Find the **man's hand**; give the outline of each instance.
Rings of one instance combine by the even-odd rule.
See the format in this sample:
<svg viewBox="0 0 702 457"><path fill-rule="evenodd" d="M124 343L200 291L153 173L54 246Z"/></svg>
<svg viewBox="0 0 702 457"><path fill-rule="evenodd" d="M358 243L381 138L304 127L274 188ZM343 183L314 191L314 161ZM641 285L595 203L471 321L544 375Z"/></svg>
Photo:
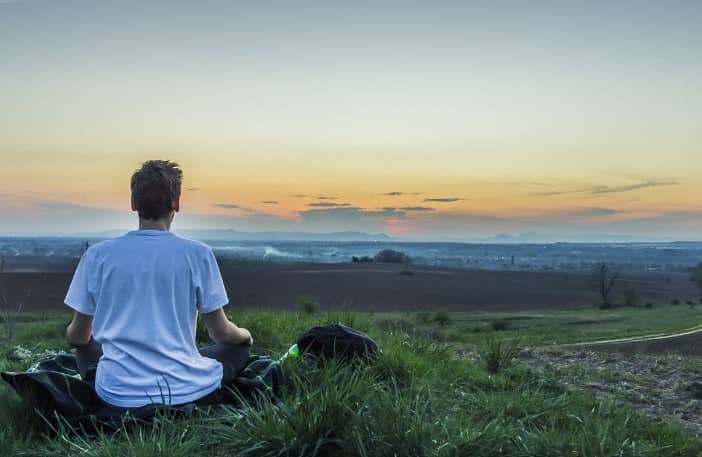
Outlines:
<svg viewBox="0 0 702 457"><path fill-rule="evenodd" d="M78 312L74 312L74 315L66 330L66 338L69 344L74 347L86 345L90 340L92 333L92 328L93 316L83 314Z"/></svg>
<svg viewBox="0 0 702 457"><path fill-rule="evenodd" d="M253 344L253 339L251 333L247 329L240 327L238 329L240 334L243 341L241 344L243 344L247 346L252 346Z"/></svg>

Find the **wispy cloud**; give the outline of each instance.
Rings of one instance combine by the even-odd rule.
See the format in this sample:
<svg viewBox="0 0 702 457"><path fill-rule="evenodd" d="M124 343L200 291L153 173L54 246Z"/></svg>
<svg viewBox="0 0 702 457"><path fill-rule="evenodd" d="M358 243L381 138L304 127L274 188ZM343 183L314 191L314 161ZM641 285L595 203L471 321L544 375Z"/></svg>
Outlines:
<svg viewBox="0 0 702 457"><path fill-rule="evenodd" d="M359 207L350 206L348 207L337 207L318 209L313 209L301 211L300 215L305 218L314 217L321 217L345 215L351 215L373 217L404 217L405 213L392 207L388 207L377 210L370 210Z"/></svg>
<svg viewBox="0 0 702 457"><path fill-rule="evenodd" d="M220 208L237 210L253 215L253 214L265 216L269 216L269 214L257 210L253 208L247 207L232 203L217 203L212 205L212 206Z"/></svg>
<svg viewBox="0 0 702 457"><path fill-rule="evenodd" d="M318 196L317 198L320 200L338 200L339 198L340 197L330 196Z"/></svg>
<svg viewBox="0 0 702 457"><path fill-rule="evenodd" d="M392 192L388 192L379 194L379 195L384 196L393 196L412 195L419 195L423 193L424 192L408 192L394 191Z"/></svg>
<svg viewBox="0 0 702 457"><path fill-rule="evenodd" d="M604 217L626 213L626 211L611 208L597 207L586 207L582 208L566 209L556 212L555 217L560 218L564 217L577 218Z"/></svg>
<svg viewBox="0 0 702 457"><path fill-rule="evenodd" d="M269 204L278 204L278 201L269 200L265 200L260 203Z"/></svg>
<svg viewBox="0 0 702 457"><path fill-rule="evenodd" d="M306 194L294 194L293 197L298 198L306 198L309 196Z"/></svg>
<svg viewBox="0 0 702 457"><path fill-rule="evenodd" d="M349 207L352 205L349 203L343 203L323 202L312 202L314 203L310 203L306 206L313 207L322 207L326 208L343 207Z"/></svg>
<svg viewBox="0 0 702 457"><path fill-rule="evenodd" d="M380 210L361 210L360 214L364 216L375 217L387 219L390 218L405 218L405 212L395 209L382 209Z"/></svg>
<svg viewBox="0 0 702 457"><path fill-rule="evenodd" d="M568 191L548 191L531 193L530 195L535 196L556 196L560 195L576 193L583 192L582 190L572 190Z"/></svg>
<svg viewBox="0 0 702 457"><path fill-rule="evenodd" d="M417 211L415 212L428 211L434 211L435 209L430 207L420 206L410 206L400 207L388 206L381 209L387 211L410 212Z"/></svg>
<svg viewBox="0 0 702 457"><path fill-rule="evenodd" d="M422 201L427 202L439 202L443 203L460 201L466 199L462 198L454 197L449 197L447 198L427 198Z"/></svg>
<svg viewBox="0 0 702 457"><path fill-rule="evenodd" d="M678 185L679 181L669 180L647 180L636 183L627 185L616 186L602 185L595 185L567 190L558 190L539 192L530 194L534 196L555 196L569 194L580 194L599 195L628 192L646 188L665 186Z"/></svg>
<svg viewBox="0 0 702 457"><path fill-rule="evenodd" d="M627 192L644 188L677 185L680 183L676 181L663 181L651 180L629 185L621 186L593 186L588 192L594 195L601 194L614 193Z"/></svg>
<svg viewBox="0 0 702 457"><path fill-rule="evenodd" d="M278 217L276 216L257 209L232 203L216 203L211 206L225 209L234 210L233 213L234 216L248 216L246 217L259 216L264 218L273 217Z"/></svg>
<svg viewBox="0 0 702 457"><path fill-rule="evenodd" d="M313 214L333 214L352 213L356 213L364 211L364 209L360 207L350 206L348 207L339 207L316 209L311 209L305 210L298 212L302 215Z"/></svg>

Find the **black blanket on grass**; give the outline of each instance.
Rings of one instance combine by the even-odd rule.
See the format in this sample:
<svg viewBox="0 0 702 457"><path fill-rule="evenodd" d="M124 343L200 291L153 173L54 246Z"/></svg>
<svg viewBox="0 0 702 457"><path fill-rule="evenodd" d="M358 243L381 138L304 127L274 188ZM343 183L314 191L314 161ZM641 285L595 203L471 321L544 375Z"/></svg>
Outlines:
<svg viewBox="0 0 702 457"><path fill-rule="evenodd" d="M146 421L161 413L184 417L190 416L202 409L195 403L174 406L158 404L147 405L139 408L119 409L106 404L96 394L93 382L83 380L78 372L74 354L56 354L40 361L24 372L1 372L2 379L11 385L44 419L45 425L55 430L66 424L76 430L91 432L97 429L115 430L123 425L126 417L139 421ZM238 407L243 404L254 405L263 397L273 397L277 395L283 382L282 370L279 362L260 356L250 356L246 366L230 385L223 389L217 398L217 402L210 405L216 408L224 405Z"/></svg>

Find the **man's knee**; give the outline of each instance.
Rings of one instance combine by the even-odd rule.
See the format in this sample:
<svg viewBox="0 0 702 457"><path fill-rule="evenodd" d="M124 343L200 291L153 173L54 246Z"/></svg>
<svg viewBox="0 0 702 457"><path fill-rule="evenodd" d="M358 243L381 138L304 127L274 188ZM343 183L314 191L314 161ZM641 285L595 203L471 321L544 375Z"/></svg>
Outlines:
<svg viewBox="0 0 702 457"><path fill-rule="evenodd" d="M251 347L243 344L215 344L200 349L200 354L206 357L213 358L221 362L225 361L230 362L235 362L243 359L244 361L250 356Z"/></svg>

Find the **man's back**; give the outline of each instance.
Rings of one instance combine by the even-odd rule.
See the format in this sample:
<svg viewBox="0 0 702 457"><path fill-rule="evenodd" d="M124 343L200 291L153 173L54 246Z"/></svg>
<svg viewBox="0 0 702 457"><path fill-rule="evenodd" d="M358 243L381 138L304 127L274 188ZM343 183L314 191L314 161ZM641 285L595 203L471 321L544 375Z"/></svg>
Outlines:
<svg viewBox="0 0 702 457"><path fill-rule="evenodd" d="M203 357L198 353L195 342L196 312L209 313L225 305L228 301L214 256L210 248L201 243L183 238L165 230L137 230L115 239L95 244L87 250L79 265L66 297L66 304L82 314L93 315L93 337L102 347L103 352L96 374L96 391L103 400L115 406L136 407L151 403L179 404L195 400L218 388L222 379L222 365L215 360Z"/></svg>

